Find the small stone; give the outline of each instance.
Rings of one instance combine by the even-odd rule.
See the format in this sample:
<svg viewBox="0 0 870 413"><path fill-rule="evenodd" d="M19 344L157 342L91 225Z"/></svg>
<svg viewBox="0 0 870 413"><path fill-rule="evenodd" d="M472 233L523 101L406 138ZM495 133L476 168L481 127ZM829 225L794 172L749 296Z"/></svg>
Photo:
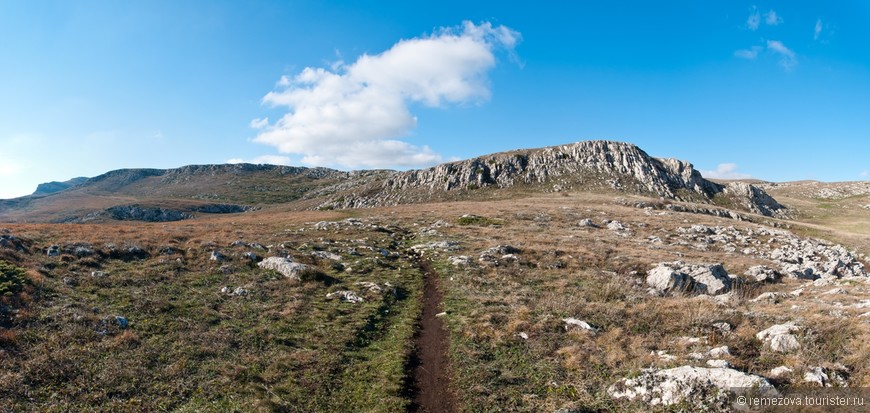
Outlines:
<svg viewBox="0 0 870 413"><path fill-rule="evenodd" d="M596 331L596 329L586 322L572 317L571 317L561 319L565 324L565 329L568 330L570 326L575 326L585 330Z"/></svg>
<svg viewBox="0 0 870 413"><path fill-rule="evenodd" d="M714 348L710 350L708 354L712 357L716 358L727 357L725 356L730 356L730 350L728 346L722 346L720 347Z"/></svg>
<svg viewBox="0 0 870 413"><path fill-rule="evenodd" d="M781 378L793 372L793 369L789 368L785 366L781 366L771 369L771 370L769 374L771 378Z"/></svg>
<svg viewBox="0 0 870 413"><path fill-rule="evenodd" d="M115 316L114 319L115 323L117 324L120 329L124 329L128 328L129 324L129 322L127 318L120 316Z"/></svg>
<svg viewBox="0 0 870 413"><path fill-rule="evenodd" d="M226 260L226 256L220 252L218 251L212 251L209 259L212 261L222 261Z"/></svg>
<svg viewBox="0 0 870 413"><path fill-rule="evenodd" d="M829 377L826 373L824 369L820 367L811 367L805 374L803 378L805 382L819 385L820 387L824 387L828 386Z"/></svg>
<svg viewBox="0 0 870 413"><path fill-rule="evenodd" d="M329 300L337 298L344 302L355 303L360 303L364 301L364 299L356 294L355 292L346 290L342 290L327 294L326 297Z"/></svg>

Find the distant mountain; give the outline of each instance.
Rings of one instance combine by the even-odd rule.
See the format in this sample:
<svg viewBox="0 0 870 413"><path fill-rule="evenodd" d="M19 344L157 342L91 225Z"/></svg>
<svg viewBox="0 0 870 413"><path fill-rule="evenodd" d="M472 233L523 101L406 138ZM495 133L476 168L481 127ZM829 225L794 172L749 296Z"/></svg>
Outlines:
<svg viewBox="0 0 870 413"><path fill-rule="evenodd" d="M64 182L55 181L44 183L38 185L35 191L32 195L46 195L62 191L75 186L83 183L90 178L84 177L77 177Z"/></svg>
<svg viewBox="0 0 870 413"><path fill-rule="evenodd" d="M424 202L466 200L519 196L526 192L603 191L630 193L676 200L716 204L769 216L782 216L786 209L758 187L744 182L717 183L704 179L690 163L674 159L653 158L633 144L609 141L585 141L565 145L492 154L420 170L404 171L372 170L347 172L330 169L248 164L214 165L195 165L172 169L127 169L112 171L58 191L51 191L60 186L47 184L42 195L0 201L0 221L71 222L103 221L120 219L159 220L189 219L200 213L238 212L265 205L285 204L294 209L364 208Z"/></svg>

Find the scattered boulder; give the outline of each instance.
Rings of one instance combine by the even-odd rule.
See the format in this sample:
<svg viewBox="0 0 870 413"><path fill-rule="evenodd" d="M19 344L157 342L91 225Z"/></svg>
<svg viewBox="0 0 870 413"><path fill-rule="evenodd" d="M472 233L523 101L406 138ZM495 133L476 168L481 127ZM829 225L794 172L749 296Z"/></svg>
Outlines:
<svg viewBox="0 0 870 413"><path fill-rule="evenodd" d="M117 326L121 329L125 329L128 328L129 324L129 320L123 316L119 316L115 315L112 319Z"/></svg>
<svg viewBox="0 0 870 413"><path fill-rule="evenodd" d="M49 257L59 256L60 254L60 247L57 245L52 245L47 248L46 252Z"/></svg>
<svg viewBox="0 0 870 413"><path fill-rule="evenodd" d="M494 266L498 266L502 261L507 262L515 262L519 261L519 257L516 254L522 251L515 247L508 245L499 245L485 250L480 255L478 261L484 264Z"/></svg>
<svg viewBox="0 0 870 413"><path fill-rule="evenodd" d="M606 224L606 228L612 231L625 231L629 229L622 223L622 222L614 220Z"/></svg>
<svg viewBox="0 0 870 413"><path fill-rule="evenodd" d="M774 303L778 301L783 295L782 293L774 292L766 292L749 301L754 302L770 302Z"/></svg>
<svg viewBox="0 0 870 413"><path fill-rule="evenodd" d="M471 262L471 258L467 256L462 255L460 256L452 256L448 258L448 260L452 265L457 266L465 266L470 264Z"/></svg>
<svg viewBox="0 0 870 413"><path fill-rule="evenodd" d="M731 356L730 350L728 346L720 346L722 347L717 347L712 349L708 352L709 356L715 358L719 358L724 357Z"/></svg>
<svg viewBox="0 0 870 413"><path fill-rule="evenodd" d="M577 319L573 317L569 317L561 319L565 324L565 331L572 327L577 327L584 330L593 331L598 330L592 326L585 321Z"/></svg>
<svg viewBox="0 0 870 413"><path fill-rule="evenodd" d="M510 245L498 245L498 246L490 248L484 251L483 251L481 255L490 255L494 256L512 254L516 254L521 252L521 250L517 248Z"/></svg>
<svg viewBox="0 0 870 413"><path fill-rule="evenodd" d="M719 359L710 359L712 360L707 360L706 363L709 367L718 368L730 368L731 366L729 362L725 360Z"/></svg>
<svg viewBox="0 0 870 413"><path fill-rule="evenodd" d="M812 367L803 375L804 382L816 384L821 387L830 387L829 380L830 380L824 369L820 367Z"/></svg>
<svg viewBox="0 0 870 413"><path fill-rule="evenodd" d="M79 245L81 246L76 246L73 250L73 254L77 257L81 258L93 255L95 253L93 249L86 246L83 246Z"/></svg>
<svg viewBox="0 0 870 413"><path fill-rule="evenodd" d="M410 247L411 250L417 253L420 253L427 250L445 250L449 251L456 250L458 246L458 241L437 241L424 244L420 244Z"/></svg>
<svg viewBox="0 0 870 413"><path fill-rule="evenodd" d="M360 281L362 282L356 282L355 285L359 286L365 289L369 292L372 293L381 293L384 289L376 283L372 282Z"/></svg>
<svg viewBox="0 0 870 413"><path fill-rule="evenodd" d="M802 328L793 323L786 323L772 326L756 334L756 338L767 344L771 350L782 353L787 353L799 350L801 346L795 335L790 334Z"/></svg>
<svg viewBox="0 0 870 413"><path fill-rule="evenodd" d="M774 282L778 281L782 277L781 273L769 267L762 265L758 265L749 268L744 274L748 277L758 282Z"/></svg>
<svg viewBox="0 0 870 413"><path fill-rule="evenodd" d="M624 378L608 388L607 392L610 397L618 400L641 401L651 405L662 405L667 406L684 403L695 409L708 411L712 408L720 410L728 408L729 392L736 388L752 388L766 394L778 394L773 386L762 377L741 372L730 368L718 367L711 368L686 366L662 370L654 368L644 369L638 377Z"/></svg>
<svg viewBox="0 0 870 413"><path fill-rule="evenodd" d="M259 267L264 269L273 270L285 276L285 277L293 279L297 281L301 281L302 275L311 269L308 265L295 262L290 257L269 257L258 263Z"/></svg>
<svg viewBox="0 0 870 413"><path fill-rule="evenodd" d="M339 262L342 261L342 257L340 255L326 251L319 250L317 251L312 251L311 255L316 257L322 259L330 260Z"/></svg>
<svg viewBox="0 0 870 413"><path fill-rule="evenodd" d="M723 335L727 335L731 333L733 329L733 328L730 323L722 321L720 322L716 322L712 324L712 327L716 330Z"/></svg>
<svg viewBox="0 0 870 413"><path fill-rule="evenodd" d="M770 370L769 376L772 378L778 379L786 376L793 372L794 370L786 366L780 366Z"/></svg>
<svg viewBox="0 0 870 413"><path fill-rule="evenodd" d="M596 228L598 227L592 220L592 219L587 218L579 221L578 225L582 227Z"/></svg>
<svg viewBox="0 0 870 413"><path fill-rule="evenodd" d="M687 264L681 261L659 263L649 272L646 280L648 285L660 293L677 292L682 293L716 295L727 293L731 290L732 280L721 264Z"/></svg>
<svg viewBox="0 0 870 413"><path fill-rule="evenodd" d="M224 254L218 251L212 251L209 258L211 261L215 261L219 262L221 261L225 261L227 258Z"/></svg>
<svg viewBox="0 0 870 413"><path fill-rule="evenodd" d="M241 296L249 294L248 290L242 287L236 287L234 290L233 288L228 286L225 286L221 288L220 292L227 295L234 296Z"/></svg>
<svg viewBox="0 0 870 413"><path fill-rule="evenodd" d="M364 301L364 299L352 291L346 290L342 290L326 294L326 299L330 300L338 298L342 301L352 303L360 303Z"/></svg>

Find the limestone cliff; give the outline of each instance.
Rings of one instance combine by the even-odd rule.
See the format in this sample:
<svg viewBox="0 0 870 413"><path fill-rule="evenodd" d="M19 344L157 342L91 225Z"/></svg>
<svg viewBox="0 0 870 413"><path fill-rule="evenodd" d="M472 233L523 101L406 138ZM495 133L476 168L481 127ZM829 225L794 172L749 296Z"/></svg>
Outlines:
<svg viewBox="0 0 870 413"><path fill-rule="evenodd" d="M415 202L453 192L471 191L484 188L503 188L536 186L555 191L607 188L683 201L712 202L716 199L726 199L746 210L769 216L780 216L785 209L761 189L748 184L740 183L727 186L706 180L690 163L675 159L653 158L633 144L610 141L583 141L565 145L492 154L467 160L442 164L428 169L397 172L388 176L382 181L367 185L324 203L324 207L346 208L384 206Z"/></svg>

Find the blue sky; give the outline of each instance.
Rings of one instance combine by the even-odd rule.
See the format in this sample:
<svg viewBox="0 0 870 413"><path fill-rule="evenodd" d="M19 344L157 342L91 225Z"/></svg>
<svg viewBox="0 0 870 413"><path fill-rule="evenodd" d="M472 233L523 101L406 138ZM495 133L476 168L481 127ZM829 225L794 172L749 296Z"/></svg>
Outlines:
<svg viewBox="0 0 870 413"><path fill-rule="evenodd" d="M870 3L859 1L815 2L790 1L596 2L451 2L379 2L375 5L328 1L163 1L133 2L3 1L0 10L0 198L28 194L41 182L89 176L124 167L174 167L190 164L247 161L329 166L347 169L374 167L407 168L512 149L555 145L591 138L634 142L653 156L687 159L709 175L758 178L779 181L809 179L833 181L870 179Z"/></svg>

